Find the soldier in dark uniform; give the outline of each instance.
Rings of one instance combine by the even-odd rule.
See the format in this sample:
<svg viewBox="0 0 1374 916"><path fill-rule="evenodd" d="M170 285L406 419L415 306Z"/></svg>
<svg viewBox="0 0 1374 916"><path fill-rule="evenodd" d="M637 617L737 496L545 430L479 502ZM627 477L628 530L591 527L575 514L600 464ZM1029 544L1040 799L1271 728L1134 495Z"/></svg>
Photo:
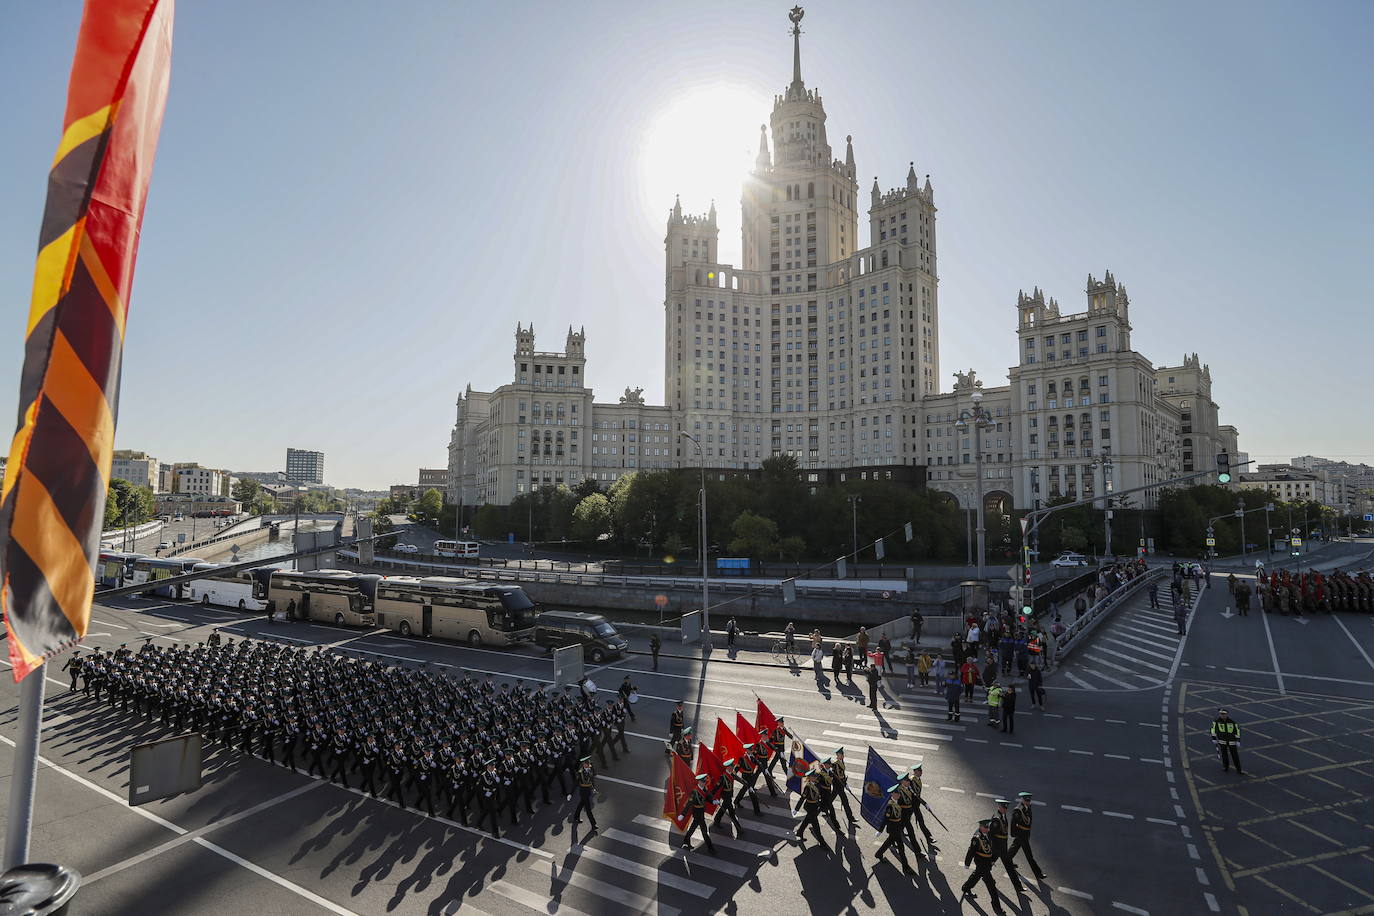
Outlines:
<svg viewBox="0 0 1374 916"><path fill-rule="evenodd" d="M710 838L705 819L705 811L707 803L707 788L706 783L708 778L706 774L700 774L696 777L698 782L688 801L688 810L690 814L690 824L681 845L683 849L691 849L691 839L695 832L699 829L707 848L713 855L717 852Z"/></svg>
<svg viewBox="0 0 1374 916"><path fill-rule="evenodd" d="M767 742L771 755L767 768L770 772L775 766L782 774L785 780L787 776L787 766L785 754L786 748L786 730L783 717L778 717L777 725L767 737Z"/></svg>
<svg viewBox="0 0 1374 916"><path fill-rule="evenodd" d="M897 858L901 865L903 873L910 875L914 874L907 860L903 846L902 834L903 828L903 810L898 798L898 787L894 786L888 789L888 800L884 810L884 826L887 836L883 843L879 846L875 858L880 860L889 848L894 849Z"/></svg>
<svg viewBox="0 0 1374 916"><path fill-rule="evenodd" d="M737 814L732 795L733 784L735 779L735 758L729 758L722 762L723 770L712 789L713 794L718 800L719 805L712 822L713 829L719 827L722 817L728 814L736 834L740 829Z"/></svg>
<svg viewBox="0 0 1374 916"><path fill-rule="evenodd" d="M631 753L626 738L626 722L627 708L622 701L612 700L607 702L607 714L610 719L610 725L613 730L613 736L609 742L614 753L615 744L619 743L626 754Z"/></svg>
<svg viewBox="0 0 1374 916"><path fill-rule="evenodd" d="M990 821L984 820L979 822L979 829L973 834L965 859L965 867L974 865L974 871L961 887L962 896L971 899L977 899L973 889L979 880L983 881L991 899L993 911L997 914L1004 913L991 871L995 855L990 835Z"/></svg>
<svg viewBox="0 0 1374 916"><path fill-rule="evenodd" d="M343 726L339 725L335 730L329 745L333 767L333 771L329 777L331 782L336 781L345 788L349 787L347 765L351 749L348 737Z"/></svg>
<svg viewBox="0 0 1374 916"><path fill-rule="evenodd" d="M765 782L770 792L770 797L776 797L780 794L778 786L771 772L767 769L768 751L764 744L755 744L752 751L758 772Z"/></svg>
<svg viewBox="0 0 1374 916"><path fill-rule="evenodd" d="M375 798L378 797L377 777L382 755L382 751L374 735L369 734L358 746L353 758L355 767L361 774L360 789Z"/></svg>
<svg viewBox="0 0 1374 916"><path fill-rule="evenodd" d="M575 777L579 795L579 801L573 812L573 821L575 825L581 823L581 813L585 809L591 826L591 834L595 834L599 830L595 819L593 809L595 786L595 774L593 770L590 757L583 757Z"/></svg>
<svg viewBox="0 0 1374 916"><path fill-rule="evenodd" d="M676 742L682 733L685 722L685 718L683 710L683 702L678 700L670 717L670 734L669 738L670 742Z"/></svg>
<svg viewBox="0 0 1374 916"><path fill-rule="evenodd" d="M78 652L74 650L63 667L64 671L70 670L70 681L69 692L76 691L78 679L81 674L84 662L82 655Z"/></svg>
<svg viewBox="0 0 1374 916"><path fill-rule="evenodd" d="M515 766L516 778L515 785L518 796L524 803L526 814L534 815L533 800L535 784L534 761L527 742L521 746L520 750L511 757Z"/></svg>
<svg viewBox="0 0 1374 916"><path fill-rule="evenodd" d="M738 771L736 775L741 787L734 799L734 804L738 805L747 794L752 801L756 817L761 817L761 811L755 786L759 773L759 768L752 752L753 744L746 744L744 756L740 759Z"/></svg>
<svg viewBox="0 0 1374 916"><path fill-rule="evenodd" d="M408 767L408 759L404 747L398 740L387 753L386 763L390 784L391 796L400 808L406 809L404 787L404 781Z"/></svg>
<svg viewBox="0 0 1374 916"><path fill-rule="evenodd" d="M796 830L796 838L804 847L805 843L804 832L809 824L818 842L828 850L829 846L824 840L819 829L819 818L822 802L822 792L813 771L804 778L801 795L798 807L805 807L806 814L803 820Z"/></svg>
<svg viewBox="0 0 1374 916"><path fill-rule="evenodd" d="M832 767L832 774L836 795L842 804L850 825L856 825L857 821L853 814L848 800L847 781L847 774L845 766L844 747L837 749L833 756Z"/></svg>
<svg viewBox="0 0 1374 916"><path fill-rule="evenodd" d="M831 772L832 759L828 757L813 764L812 769L821 790L822 802L821 808L838 835L843 833L840 827L833 807L836 789Z"/></svg>
<svg viewBox="0 0 1374 916"><path fill-rule="evenodd" d="M1012 830L1012 843L1008 855L1009 860L1014 860L1019 851L1024 850L1026 859L1037 879L1044 880L1047 876L1040 868L1034 857L1030 842L1032 826L1031 793L1021 791L1018 795L1019 802L1012 812L1011 824Z"/></svg>
<svg viewBox="0 0 1374 916"><path fill-rule="evenodd" d="M411 782L417 791L416 808L424 807L431 817L435 817L434 800L438 770L438 764L431 747L426 747L419 757L414 760L411 769Z"/></svg>
<svg viewBox="0 0 1374 916"><path fill-rule="evenodd" d="M992 844L995 859L1002 863L1018 896L1026 893L1017 872L1017 868L1012 862L1008 854L1009 834L1009 825L1007 811L1010 801L1000 798L996 800L996 809L989 821L989 837Z"/></svg>
<svg viewBox="0 0 1374 916"><path fill-rule="evenodd" d="M908 772L909 779L908 781L913 794L912 803L912 808L914 819L921 829L926 841L929 853L934 854L939 849L926 825L921 809L923 804L922 795L923 791L922 774L923 764L919 763L912 766Z"/></svg>
<svg viewBox="0 0 1374 916"><path fill-rule="evenodd" d="M503 792L502 778L497 768L497 760L493 757L486 762L486 767L481 779L479 790L481 794L482 814L481 820L490 820L490 827L493 838L499 838L498 813Z"/></svg>

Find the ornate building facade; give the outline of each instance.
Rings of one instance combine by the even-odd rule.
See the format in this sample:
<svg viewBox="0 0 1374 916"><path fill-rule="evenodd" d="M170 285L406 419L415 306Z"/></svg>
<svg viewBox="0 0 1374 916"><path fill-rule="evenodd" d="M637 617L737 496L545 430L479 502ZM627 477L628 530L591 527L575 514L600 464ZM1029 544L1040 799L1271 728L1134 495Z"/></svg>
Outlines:
<svg viewBox="0 0 1374 916"><path fill-rule="evenodd" d="M650 407L629 390L619 404L595 404L586 383L585 336L570 331L564 353L534 352L532 330L517 329L513 380L492 393L468 390L460 397L450 444L450 491L467 504L504 503L531 487L594 478L604 483L637 469L696 466L695 446L678 438L679 431L698 439L710 468L748 470L772 455L792 455L804 470L853 469L864 477L897 466L923 466L929 484L972 506L976 487L972 438L954 427L976 386L994 425L982 434L984 487L990 503L1032 506L1058 496L1088 496L1105 486L1119 491L1205 467L1223 442L1235 450L1235 429L1219 425L1209 372L1193 354L1178 368L1159 369L1131 347L1127 290L1111 276L1087 279L1087 311L1066 315L1038 289L1017 298L1018 359L1005 386L983 390L970 370L950 392L941 392L936 217L933 186L911 163L902 185L884 191L875 177L868 194L868 247L859 247L860 194L853 138L846 135L843 159L832 153L822 95L802 81L799 9L793 11L793 79L775 101L742 195L742 264L720 262L715 205L703 215L684 214L679 200L669 212L665 236L664 356L666 405Z"/></svg>

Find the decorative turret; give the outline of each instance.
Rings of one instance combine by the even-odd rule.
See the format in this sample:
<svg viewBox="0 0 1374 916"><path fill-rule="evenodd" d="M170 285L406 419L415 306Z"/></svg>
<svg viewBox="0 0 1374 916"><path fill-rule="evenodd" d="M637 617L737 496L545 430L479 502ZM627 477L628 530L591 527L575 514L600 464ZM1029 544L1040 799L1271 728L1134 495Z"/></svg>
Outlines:
<svg viewBox="0 0 1374 916"><path fill-rule="evenodd" d="M882 199L882 195L877 176L875 175L871 191L871 205L875 207L879 206Z"/></svg>
<svg viewBox="0 0 1374 916"><path fill-rule="evenodd" d="M909 163L909 170L906 179L906 186L908 193L913 194L917 193L919 189L919 183L917 175L914 168L914 162Z"/></svg>
<svg viewBox="0 0 1374 916"><path fill-rule="evenodd" d="M517 358L523 356L527 357L533 354L534 350L534 328L532 323L527 330L518 322L515 336L516 342L516 354Z"/></svg>
<svg viewBox="0 0 1374 916"><path fill-rule="evenodd" d="M756 170L761 172L766 171L772 167L772 162L768 144L767 131L768 129L766 124L761 124L760 129L759 151L757 155L755 164Z"/></svg>
<svg viewBox="0 0 1374 916"><path fill-rule="evenodd" d="M582 357L584 354L585 336L585 329L584 327L575 332L570 324L568 331L565 350L566 354L571 357Z"/></svg>
<svg viewBox="0 0 1374 916"><path fill-rule="evenodd" d="M670 213L670 223L680 223L682 220L682 210L680 202L680 196L675 195L675 203Z"/></svg>
<svg viewBox="0 0 1374 916"><path fill-rule="evenodd" d="M852 141L852 136L846 135L846 153L845 166L848 176L852 179L856 173L856 169Z"/></svg>
<svg viewBox="0 0 1374 916"><path fill-rule="evenodd" d="M707 225L714 228L717 224L717 211L714 203L714 199L712 199L707 216Z"/></svg>

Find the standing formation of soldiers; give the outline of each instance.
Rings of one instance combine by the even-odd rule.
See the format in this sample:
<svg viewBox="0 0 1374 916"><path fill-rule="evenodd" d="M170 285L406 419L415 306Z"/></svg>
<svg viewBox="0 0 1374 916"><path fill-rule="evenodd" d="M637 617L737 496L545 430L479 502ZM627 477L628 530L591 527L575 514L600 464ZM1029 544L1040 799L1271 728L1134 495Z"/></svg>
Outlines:
<svg viewBox="0 0 1374 916"><path fill-rule="evenodd" d="M1268 613L1303 615L1319 612L1345 611L1350 612L1374 612L1374 579L1363 569L1352 575L1337 569L1328 575L1320 572L1293 573L1287 570L1258 573L1257 591L1264 611Z"/></svg>
<svg viewBox="0 0 1374 916"><path fill-rule="evenodd" d="M607 749L618 760L617 744L626 752L625 710L618 697L598 706L588 696L538 687L453 676L428 667L408 668L271 643L215 640L167 649L146 642L136 653L124 645L111 654L95 650L77 666L85 693L179 730L199 731L207 738L283 766L295 768L434 815L458 816L466 826L473 812L498 837L498 815L504 813L518 825L520 808L532 815L536 793L544 805L552 804L550 789L555 782L567 801L571 799L567 778L571 776L592 824L593 754L605 768Z"/></svg>

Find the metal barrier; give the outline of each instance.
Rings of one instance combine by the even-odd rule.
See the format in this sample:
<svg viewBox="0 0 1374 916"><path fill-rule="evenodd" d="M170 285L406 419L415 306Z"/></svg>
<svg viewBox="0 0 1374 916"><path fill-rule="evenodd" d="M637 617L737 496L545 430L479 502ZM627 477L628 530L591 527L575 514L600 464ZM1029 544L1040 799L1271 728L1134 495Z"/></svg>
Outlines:
<svg viewBox="0 0 1374 916"><path fill-rule="evenodd" d="M1056 657L1061 662L1076 646L1082 637L1126 600L1133 596L1150 583L1166 577L1163 569L1153 569L1123 585L1089 608L1084 615L1070 624L1057 642Z"/></svg>

